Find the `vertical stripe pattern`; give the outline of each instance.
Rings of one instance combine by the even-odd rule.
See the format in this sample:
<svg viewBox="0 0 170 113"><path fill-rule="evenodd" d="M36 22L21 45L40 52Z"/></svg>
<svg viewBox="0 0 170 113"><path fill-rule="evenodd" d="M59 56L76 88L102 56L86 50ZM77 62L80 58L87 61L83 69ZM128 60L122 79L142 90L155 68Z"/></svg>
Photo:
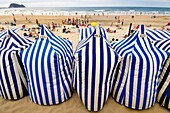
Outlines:
<svg viewBox="0 0 170 113"><path fill-rule="evenodd" d="M165 108L170 109L170 57L169 57L166 62L164 66L163 70L160 76L160 80L158 81L160 81L158 89L157 101L161 104L161 106L167 107Z"/></svg>
<svg viewBox="0 0 170 113"><path fill-rule="evenodd" d="M162 72L160 76L158 91L157 101L162 105L160 106L163 106L169 109L170 109L170 56L166 61L164 67L163 66ZM153 44L157 47L165 51L170 52L170 38L169 40L168 39L164 40L154 41Z"/></svg>
<svg viewBox="0 0 170 113"><path fill-rule="evenodd" d="M80 41L85 39L86 38L90 37L93 32L95 31L95 28L93 27L89 27L91 28L84 28L80 29L79 40Z"/></svg>
<svg viewBox="0 0 170 113"><path fill-rule="evenodd" d="M27 83L25 73L25 71L19 57L19 51L20 51L31 45L34 42L31 42L26 39L21 37L15 32L11 30L8 30L10 37L6 37L2 40L2 44L0 50L0 88L0 92L1 96L5 99L14 100L19 99L23 97L28 94L27 91Z"/></svg>
<svg viewBox="0 0 170 113"><path fill-rule="evenodd" d="M47 37L45 38L40 38L41 36L37 39L35 43L27 49L21 52L21 58L25 68L28 81L29 94L31 101L37 104L44 105L49 105L58 104L67 100L71 97L72 93L72 78L71 80L72 72L72 46L71 42L68 41L56 36L51 32L47 30L44 26L42 26L40 35L43 35Z"/></svg>
<svg viewBox="0 0 170 113"><path fill-rule="evenodd" d="M160 72L164 63L168 56L167 53L153 46L149 39L145 37L146 38L139 38L139 31L135 31L131 36L118 43L114 44L113 47L114 48L116 52L122 56L122 59L119 68L118 75L115 77L114 82L114 86L112 95L115 100L121 104L133 109L147 109L151 107L155 104L157 92L158 82Z"/></svg>
<svg viewBox="0 0 170 113"><path fill-rule="evenodd" d="M96 30L91 34L87 35L91 37L82 38L85 39L81 41L78 43L82 45L78 45L74 55L73 68L73 86L74 88L77 92L81 100L86 108L90 111L98 111L102 109L107 100L110 93L112 89L113 80L116 69L119 62L120 58L113 50L111 47L109 42L104 38L101 36L107 36L102 34L101 29L100 28L100 33L101 37L94 37L95 33L96 35ZM86 33L86 29L82 29L82 32Z"/></svg>

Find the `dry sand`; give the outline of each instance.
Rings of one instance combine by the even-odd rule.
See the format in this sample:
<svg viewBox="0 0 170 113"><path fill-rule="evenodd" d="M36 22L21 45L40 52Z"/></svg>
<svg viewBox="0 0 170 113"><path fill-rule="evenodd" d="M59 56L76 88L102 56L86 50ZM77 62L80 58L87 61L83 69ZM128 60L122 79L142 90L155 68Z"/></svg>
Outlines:
<svg viewBox="0 0 170 113"><path fill-rule="evenodd" d="M78 93L74 92L73 96L67 101L59 105L47 106L43 106L37 105L31 102L28 96L16 101L10 101L0 98L0 113L80 113L78 112L85 113L90 111L87 111L77 95L77 94ZM120 16L120 20L124 19L124 25L122 29L118 29L115 27L117 23L118 22L114 19L115 15L112 16L93 16L89 19L89 23L95 21L101 24L104 28L110 27L112 31L113 30L117 29L117 33L108 33L109 39L110 41L112 38L119 39L123 39L122 35L126 33L127 33L129 25L132 21L133 25L133 26L137 26L138 24L151 25L150 29L160 29L169 22L170 22L170 16L158 16L154 19L147 15L137 16L137 14L133 20L130 15L122 15ZM119 104L110 97L109 98L104 107L100 112L103 113L169 113L169 111L163 107L161 107L157 102L156 105L151 108L147 110L133 110L123 106ZM21 27L24 23L28 27L35 27L35 20L38 19L41 24L43 24L47 25L48 22L61 23L62 21L63 20L68 18L68 16L27 16L15 15L17 22L17 26L15 27ZM75 48L78 43L78 38L79 36L78 29L74 28L73 30L72 26L68 25L66 27L72 28L71 31L73 33L67 33L69 34L62 33L63 24L62 27L57 29L59 30L58 31L54 31L55 34L62 37L68 37L73 43L73 47L75 51ZM0 27L9 28L12 26L2 24L7 22L13 22L13 17L11 16L0 16L0 23L1 21ZM32 20L32 23L28 23L25 18L26 17ZM23 35L23 31L19 31L19 34ZM83 19L85 19L79 16L77 16L78 18ZM73 16L69 17L73 19ZM111 26L111 23L113 23L113 26Z"/></svg>
<svg viewBox="0 0 170 113"><path fill-rule="evenodd" d="M0 98L0 113L89 113L89 112L84 106L80 100L76 92L74 92L73 96L67 101L58 105L48 106L42 106L35 104L30 101L28 96L16 101L10 101L4 100ZM106 103L105 104L104 108L98 113L169 113L169 111L163 107L161 107L157 102L152 108L145 110L133 110L124 106L123 106L118 103L110 96Z"/></svg>

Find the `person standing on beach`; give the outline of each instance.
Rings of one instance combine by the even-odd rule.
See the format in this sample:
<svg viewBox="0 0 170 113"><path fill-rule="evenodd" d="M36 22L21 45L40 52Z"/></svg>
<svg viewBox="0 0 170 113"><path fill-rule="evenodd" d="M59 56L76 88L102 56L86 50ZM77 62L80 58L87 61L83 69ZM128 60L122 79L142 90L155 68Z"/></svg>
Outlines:
<svg viewBox="0 0 170 113"><path fill-rule="evenodd" d="M122 19L121 25L123 28L124 23L124 19Z"/></svg>
<svg viewBox="0 0 170 113"><path fill-rule="evenodd" d="M37 26L39 23L37 18L36 21Z"/></svg>
<svg viewBox="0 0 170 113"><path fill-rule="evenodd" d="M48 29L50 30L51 29L50 24L48 21Z"/></svg>
<svg viewBox="0 0 170 113"><path fill-rule="evenodd" d="M13 17L14 23L16 23L16 19L15 16Z"/></svg>

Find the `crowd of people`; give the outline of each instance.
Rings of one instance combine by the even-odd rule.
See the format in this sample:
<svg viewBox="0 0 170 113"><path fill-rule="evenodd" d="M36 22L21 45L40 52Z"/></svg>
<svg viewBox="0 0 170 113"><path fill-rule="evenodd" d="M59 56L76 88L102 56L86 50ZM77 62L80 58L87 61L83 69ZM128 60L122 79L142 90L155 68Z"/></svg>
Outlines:
<svg viewBox="0 0 170 113"><path fill-rule="evenodd" d="M85 19L81 19L76 17L75 19L74 16L71 20L71 18L68 18L64 20L62 20L62 24L71 25L76 25L76 27L83 26L87 26L89 22L89 19L86 17Z"/></svg>

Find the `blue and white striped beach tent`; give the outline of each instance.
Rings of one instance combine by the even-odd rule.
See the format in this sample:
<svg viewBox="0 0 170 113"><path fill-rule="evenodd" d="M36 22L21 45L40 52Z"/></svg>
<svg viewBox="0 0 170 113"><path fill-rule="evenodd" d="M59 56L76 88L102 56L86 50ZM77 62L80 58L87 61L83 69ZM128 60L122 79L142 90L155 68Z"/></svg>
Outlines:
<svg viewBox="0 0 170 113"><path fill-rule="evenodd" d="M91 34L87 33L87 35L82 35L80 34L84 40L81 40L78 45L74 55L73 70L73 86L74 88L77 92L81 100L85 106L89 111L98 111L102 109L107 100L110 93L112 89L113 80L115 72L116 72L117 66L120 60L120 58L117 53L112 50L110 43L105 39L107 38L103 38L103 34L100 28L100 37L95 37L96 33L96 28ZM86 29L82 29L82 33L86 33L88 28ZM90 37L85 37L88 36Z"/></svg>
<svg viewBox="0 0 170 113"><path fill-rule="evenodd" d="M0 32L0 46L3 39L4 39L6 35L8 30L4 30ZM11 30L15 32L19 31L21 29L19 28L12 28Z"/></svg>
<svg viewBox="0 0 170 113"><path fill-rule="evenodd" d="M7 37L6 35L2 42L0 49L0 92L1 96L5 99L14 100L19 99L23 97L28 94L26 78L24 69L19 57L19 52L32 44L33 43L29 41L24 38L20 37L17 33L11 30L8 30L8 32L9 36Z"/></svg>
<svg viewBox="0 0 170 113"><path fill-rule="evenodd" d="M135 31L131 36L125 39L119 43L114 45L114 47L115 51L119 53L122 57L118 73L114 80L114 84L113 93L112 95L115 100L121 104L133 109L147 109L151 107L155 104L157 92L158 82L160 72L164 64L164 63L168 56L168 53L165 52L155 47L147 37L142 38L139 34L140 34L139 31Z"/></svg>
<svg viewBox="0 0 170 113"><path fill-rule="evenodd" d="M1 44L1 43L4 38L6 34L5 30L4 29L1 33L0 31L0 46Z"/></svg>
<svg viewBox="0 0 170 113"><path fill-rule="evenodd" d="M161 74L160 76L160 80L158 81L160 81L158 89L158 93L157 100L161 105L166 107L166 108L170 109L170 56L166 61ZM153 44L157 47L165 51L170 52L170 39L166 39L168 40L164 40L154 41Z"/></svg>
<svg viewBox="0 0 170 113"><path fill-rule="evenodd" d="M54 34L45 28L45 26L42 26L41 31L41 33L39 37L34 44L27 49L21 52L21 58L25 68L27 77L28 79L28 83L29 93L31 101L37 104L44 105L49 105L58 104L67 100L72 96L72 78L71 80L72 72L72 46L70 42L54 35Z"/></svg>
<svg viewBox="0 0 170 113"><path fill-rule="evenodd" d="M153 41L153 44L157 47L165 51L170 52L170 36L169 39L160 40L156 41Z"/></svg>
<svg viewBox="0 0 170 113"><path fill-rule="evenodd" d="M166 108L170 109L170 56L166 61L161 74L160 76L160 80L159 80L160 82L158 87L158 91L157 100L161 105L162 106L166 107Z"/></svg>
<svg viewBox="0 0 170 113"><path fill-rule="evenodd" d="M147 29L146 32L147 37L151 40L153 41L162 40L170 39L170 33L168 31L158 30L151 30Z"/></svg>
<svg viewBox="0 0 170 113"><path fill-rule="evenodd" d="M83 40L91 36L91 33L92 35L95 30L95 28L94 27L90 27L88 28L84 28L80 29L79 37L79 41ZM100 28L100 34L103 34L103 38L108 39L108 37L106 29L105 29L101 27Z"/></svg>

